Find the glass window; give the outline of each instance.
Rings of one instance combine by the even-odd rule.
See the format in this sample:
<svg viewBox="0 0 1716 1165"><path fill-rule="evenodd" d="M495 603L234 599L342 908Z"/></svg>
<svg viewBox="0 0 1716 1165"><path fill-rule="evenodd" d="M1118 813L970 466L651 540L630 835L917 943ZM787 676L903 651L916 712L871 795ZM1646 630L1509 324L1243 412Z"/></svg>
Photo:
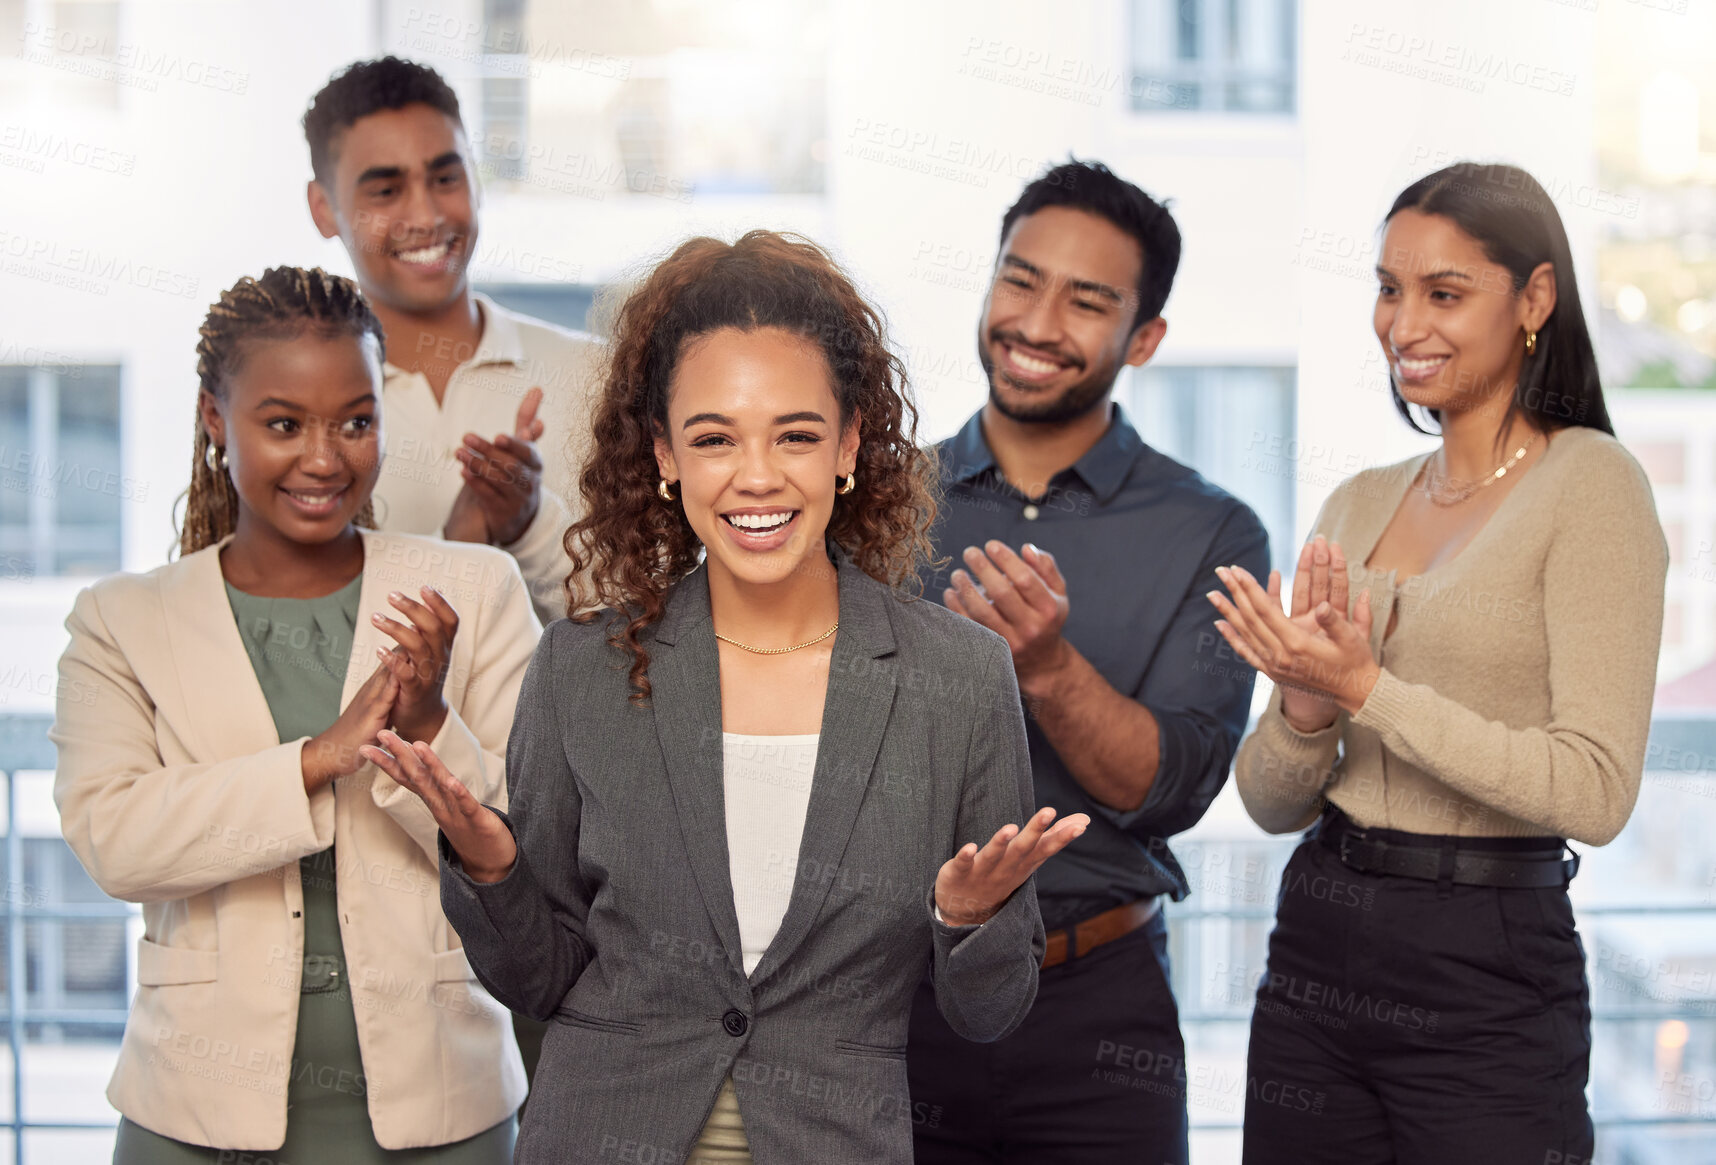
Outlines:
<svg viewBox="0 0 1716 1165"><path fill-rule="evenodd" d="M1132 105L1138 111L1188 110L1257 113L1290 113L1295 111L1295 36L1297 17L1295 0L1133 0L1131 37Z"/></svg>
<svg viewBox="0 0 1716 1165"><path fill-rule="evenodd" d="M579 331L596 331L589 314L601 289L588 285L543 282L539 283L485 283L475 285L475 289L506 308L566 328Z"/></svg>
<svg viewBox="0 0 1716 1165"><path fill-rule="evenodd" d="M1300 538L1294 527L1295 488L1299 472L1295 434L1295 369L1290 367L1253 367L1163 366L1151 364L1134 373L1124 405L1146 443L1192 468L1251 507L1268 531L1273 564L1284 570L1296 561Z"/></svg>
<svg viewBox="0 0 1716 1165"><path fill-rule="evenodd" d="M826 151L826 0L740 0L715 8L682 0L634 6L574 0L549 4L518 0L485 0L483 25L407 18L393 47L457 78L468 78L481 96L481 122L472 144L486 178L521 193L548 192L598 200L642 196L684 202L696 193L819 194L824 191Z"/></svg>
<svg viewBox="0 0 1716 1165"><path fill-rule="evenodd" d="M140 487L121 472L120 411L120 369L113 365L25 366L0 366L0 556L16 575L95 576L120 568L123 501L136 496Z"/></svg>

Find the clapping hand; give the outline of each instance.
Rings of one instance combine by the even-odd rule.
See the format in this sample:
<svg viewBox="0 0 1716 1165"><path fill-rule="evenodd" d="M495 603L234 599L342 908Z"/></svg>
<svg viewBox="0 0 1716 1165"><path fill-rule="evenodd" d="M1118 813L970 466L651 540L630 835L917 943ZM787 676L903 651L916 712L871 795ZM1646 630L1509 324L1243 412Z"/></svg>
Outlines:
<svg viewBox="0 0 1716 1165"><path fill-rule="evenodd" d="M1066 660L1068 646L1061 634L1070 612L1067 584L1051 554L1027 542L1019 554L998 540L990 540L983 548L967 547L962 558L968 568L953 571L943 597L944 606L1002 635L1011 649L1017 681L1027 697L1033 694L1038 682L1049 678Z"/></svg>
<svg viewBox="0 0 1716 1165"><path fill-rule="evenodd" d="M976 925L988 921L1037 868L1084 832L1091 819L1084 813L1073 814L1051 827L1057 813L1053 808L1040 809L1021 829L1012 823L1001 827L981 849L974 843L967 843L940 868L935 885L935 902L945 924L952 926Z"/></svg>
<svg viewBox="0 0 1716 1165"><path fill-rule="evenodd" d="M1280 572L1271 570L1267 590L1241 566L1217 568L1217 575L1230 591L1231 598L1212 590L1207 596L1222 616L1214 625L1236 653L1282 688L1282 713L1295 730L1314 733L1333 724L1339 708L1355 714L1362 706L1381 671L1369 646L1372 618L1369 590L1361 592L1348 618L1348 566L1340 548L1319 535L1302 549L1293 587L1291 613L1282 611Z"/></svg>
<svg viewBox="0 0 1716 1165"><path fill-rule="evenodd" d="M376 649L378 657L397 682L397 697L394 703L392 725L401 735L413 740L433 740L443 724L448 711L442 687L459 620L456 612L434 587L424 586L419 590L424 601L418 602L399 592L389 593L389 602L405 615L410 623L402 623L377 612L371 619L378 629L396 641L397 647Z"/></svg>
<svg viewBox="0 0 1716 1165"><path fill-rule="evenodd" d="M496 813L479 803L466 787L455 778L425 742L410 743L394 732L384 731L380 734L381 748L370 744L361 749L361 755L423 801L469 876L477 882L497 882L506 876L516 861L517 847L510 830Z"/></svg>
<svg viewBox="0 0 1716 1165"><path fill-rule="evenodd" d="M368 678L330 727L304 744L300 756L306 791L313 792L341 777L354 773L363 764L362 747L373 744L391 720L400 686L392 671L383 664Z"/></svg>
<svg viewBox="0 0 1716 1165"><path fill-rule="evenodd" d="M475 433L467 433L455 455L460 462L464 482L443 531L450 540L485 541L504 546L517 541L534 521L540 502L542 463L535 444L545 429L537 413L544 395L540 387L532 387L518 407L513 434L499 434L491 443Z"/></svg>

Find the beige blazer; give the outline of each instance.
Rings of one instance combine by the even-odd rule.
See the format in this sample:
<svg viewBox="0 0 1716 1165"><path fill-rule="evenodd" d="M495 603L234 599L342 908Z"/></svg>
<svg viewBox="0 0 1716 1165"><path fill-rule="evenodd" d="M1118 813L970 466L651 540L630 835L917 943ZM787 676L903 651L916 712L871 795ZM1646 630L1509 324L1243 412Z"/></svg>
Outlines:
<svg viewBox="0 0 1716 1165"><path fill-rule="evenodd" d="M299 740L280 742L224 592L217 545L142 575L115 574L82 591L67 622L72 640L60 662L55 795L66 839L94 880L110 896L143 904L145 930L137 949L138 988L107 1097L121 1113L143 1127L194 1145L263 1151L283 1144L302 964L302 895L298 859L338 841L336 882L342 935L366 1079L351 1085L364 1091L376 1138L385 1149L437 1145L474 1135L511 1115L525 1095L525 1079L506 1011L478 984L438 899L437 827L421 802L371 765L309 796L302 783ZM342 707L375 667L375 647L392 644L369 620L376 611L396 614L386 594L435 584L461 616L444 690L451 711L432 747L480 801L505 806L504 750L522 677L541 631L514 559L490 547L367 531L359 613Z"/></svg>

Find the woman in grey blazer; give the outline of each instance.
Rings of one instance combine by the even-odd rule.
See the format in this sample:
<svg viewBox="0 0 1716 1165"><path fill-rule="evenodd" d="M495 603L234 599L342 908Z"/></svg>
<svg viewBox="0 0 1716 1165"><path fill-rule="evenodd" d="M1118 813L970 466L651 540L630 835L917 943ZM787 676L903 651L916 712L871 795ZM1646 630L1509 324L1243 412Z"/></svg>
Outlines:
<svg viewBox="0 0 1716 1165"><path fill-rule="evenodd" d="M911 997L927 969L949 1024L974 1041L1006 1036L1033 1003L1044 938L1030 875L1089 822L1031 810L1032 789L1021 707L1006 643L982 627L904 594L926 552L934 465L913 440L916 416L876 315L820 248L758 230L732 245L695 238L659 266L623 305L582 489L588 516L568 533L573 618L550 625L526 676L507 753L508 813L480 806L425 746L387 735L371 759L424 799L443 829L442 901L481 980L501 1002L552 1024L517 1147L518 1162L910 1162L912 1122L938 1119L908 1097L904 1055Z"/></svg>

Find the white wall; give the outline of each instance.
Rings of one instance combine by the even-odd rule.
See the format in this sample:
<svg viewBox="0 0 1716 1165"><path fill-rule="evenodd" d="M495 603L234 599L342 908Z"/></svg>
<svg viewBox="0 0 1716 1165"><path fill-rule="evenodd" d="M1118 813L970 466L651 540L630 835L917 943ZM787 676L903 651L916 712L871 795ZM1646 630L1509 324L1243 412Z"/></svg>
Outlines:
<svg viewBox="0 0 1716 1165"><path fill-rule="evenodd" d="M1462 159L1512 162L1532 172L1552 193L1589 189L1596 183L1592 115L1595 13L1570 3L1497 4L1487 0L1444 0L1432 6L1407 0L1322 0L1305 4L1301 65L1304 154L1303 218L1290 243L1299 269L1299 432L1304 438L1298 505L1301 531L1308 529L1327 494L1352 468L1398 460L1428 447L1429 439L1413 436L1389 403L1385 370L1370 320L1375 297L1378 227L1394 196L1415 178ZM1594 223L1566 197L1557 199L1566 220L1586 305L1595 305Z"/></svg>

